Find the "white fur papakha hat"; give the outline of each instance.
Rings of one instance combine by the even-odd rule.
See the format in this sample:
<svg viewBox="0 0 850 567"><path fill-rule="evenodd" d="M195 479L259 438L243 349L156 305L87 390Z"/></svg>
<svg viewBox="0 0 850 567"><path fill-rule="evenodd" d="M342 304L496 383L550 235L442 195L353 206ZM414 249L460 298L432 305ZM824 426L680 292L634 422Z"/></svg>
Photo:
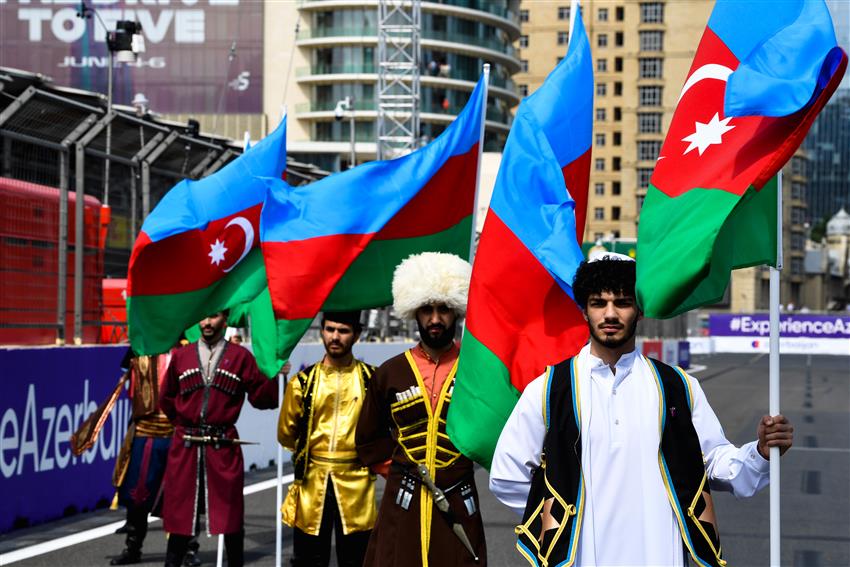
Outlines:
<svg viewBox="0 0 850 567"><path fill-rule="evenodd" d="M397 316L403 319L414 319L416 311L421 306L434 303L443 303L461 315L465 314L467 306L467 299L472 268L468 262L454 254L430 252L409 256L396 267L392 284L393 306Z"/></svg>

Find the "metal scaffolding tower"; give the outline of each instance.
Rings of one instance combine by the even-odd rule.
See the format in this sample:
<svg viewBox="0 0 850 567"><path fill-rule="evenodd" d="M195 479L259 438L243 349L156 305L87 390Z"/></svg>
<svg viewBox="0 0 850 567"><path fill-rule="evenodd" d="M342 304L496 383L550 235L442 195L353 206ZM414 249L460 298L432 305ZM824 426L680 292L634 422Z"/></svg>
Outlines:
<svg viewBox="0 0 850 567"><path fill-rule="evenodd" d="M418 147L420 98L420 53L421 13L420 0L378 0L378 68L377 159L391 159L409 153Z"/></svg>

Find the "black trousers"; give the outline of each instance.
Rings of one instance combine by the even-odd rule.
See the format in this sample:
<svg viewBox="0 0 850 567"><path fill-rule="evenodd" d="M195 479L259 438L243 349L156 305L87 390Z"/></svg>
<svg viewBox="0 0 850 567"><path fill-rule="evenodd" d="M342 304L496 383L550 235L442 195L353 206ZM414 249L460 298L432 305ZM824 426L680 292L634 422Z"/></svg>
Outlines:
<svg viewBox="0 0 850 567"><path fill-rule="evenodd" d="M187 552L191 547L197 554L198 546L197 538L192 536L174 534L170 534L167 545L165 567L181 567ZM228 567L243 567L244 563L244 530L238 532L224 535L224 543Z"/></svg>
<svg viewBox="0 0 850 567"><path fill-rule="evenodd" d="M328 485L325 498L320 528L318 536L309 535L297 528L294 529L294 556L292 560L293 567L327 567L330 562L331 542L332 532L336 532L336 555L338 567L362 567L370 536L371 530L356 532L345 535L343 531L342 523L332 481L328 477Z"/></svg>

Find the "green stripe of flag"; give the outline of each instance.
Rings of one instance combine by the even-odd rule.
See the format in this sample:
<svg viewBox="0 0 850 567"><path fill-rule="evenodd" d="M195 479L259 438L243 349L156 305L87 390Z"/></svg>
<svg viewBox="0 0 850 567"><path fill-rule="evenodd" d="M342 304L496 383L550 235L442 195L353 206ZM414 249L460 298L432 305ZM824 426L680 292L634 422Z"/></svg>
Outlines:
<svg viewBox="0 0 850 567"><path fill-rule="evenodd" d="M499 435L520 396L519 392L511 383L508 369L496 355L482 343L467 329L463 335L457 375L463 375L463 380L456 381L447 419L447 431L453 443L463 454L490 469L492 458Z"/></svg>
<svg viewBox="0 0 850 567"><path fill-rule="evenodd" d="M222 279L206 288L183 293L145 296L132 296L127 299L128 324L136 330L132 335L132 347L138 354L156 354L168 351L178 339L181 332L210 314L255 299L267 285L266 277L262 254L259 248L255 248L229 273ZM166 279L170 274L161 274Z"/></svg>
<svg viewBox="0 0 850 567"><path fill-rule="evenodd" d="M730 279L731 270L763 264L775 265L777 245L776 182L775 177L758 192L751 186L742 197L723 190L695 188L672 199L651 185L641 211L637 256L637 297L646 317L667 318L701 306L719 302L723 297Z"/></svg>
<svg viewBox="0 0 850 567"><path fill-rule="evenodd" d="M426 251L449 252L467 259L470 245L472 215L444 231L422 236L389 240L373 240L352 264L336 285L323 306L323 310L351 310L383 307L392 303L391 283L395 267L404 259L411 255ZM310 319L277 320L278 357L285 360L312 323Z"/></svg>
<svg viewBox="0 0 850 567"><path fill-rule="evenodd" d="M352 264L336 285L323 306L326 310L347 310L373 308L392 304L391 282L395 268L408 256L426 251L437 251L455 254L468 260L472 217L468 216L453 226L443 231L423 236L389 240L373 240Z"/></svg>

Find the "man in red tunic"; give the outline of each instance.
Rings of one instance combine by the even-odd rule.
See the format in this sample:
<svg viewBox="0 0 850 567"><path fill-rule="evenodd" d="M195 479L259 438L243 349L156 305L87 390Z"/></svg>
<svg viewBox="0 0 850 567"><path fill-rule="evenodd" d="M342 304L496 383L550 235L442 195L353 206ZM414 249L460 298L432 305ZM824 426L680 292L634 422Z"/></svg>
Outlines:
<svg viewBox="0 0 850 567"><path fill-rule="evenodd" d="M260 373L253 357L248 350L223 338L227 324L227 312L219 312L200 321L202 339L175 351L167 371L160 403L161 408L175 426L174 441L170 447L166 471L163 513L164 529L170 534L166 557L166 567L181 566L190 538L198 532L200 514L205 514L207 534L224 534L228 565L234 567L243 566L244 534L243 527L244 505L243 499L244 465L240 446L231 441L239 437L234 425L238 418L247 393L249 402L258 409L275 409L278 403L276 379L268 379ZM191 441L186 436L205 439Z"/></svg>

